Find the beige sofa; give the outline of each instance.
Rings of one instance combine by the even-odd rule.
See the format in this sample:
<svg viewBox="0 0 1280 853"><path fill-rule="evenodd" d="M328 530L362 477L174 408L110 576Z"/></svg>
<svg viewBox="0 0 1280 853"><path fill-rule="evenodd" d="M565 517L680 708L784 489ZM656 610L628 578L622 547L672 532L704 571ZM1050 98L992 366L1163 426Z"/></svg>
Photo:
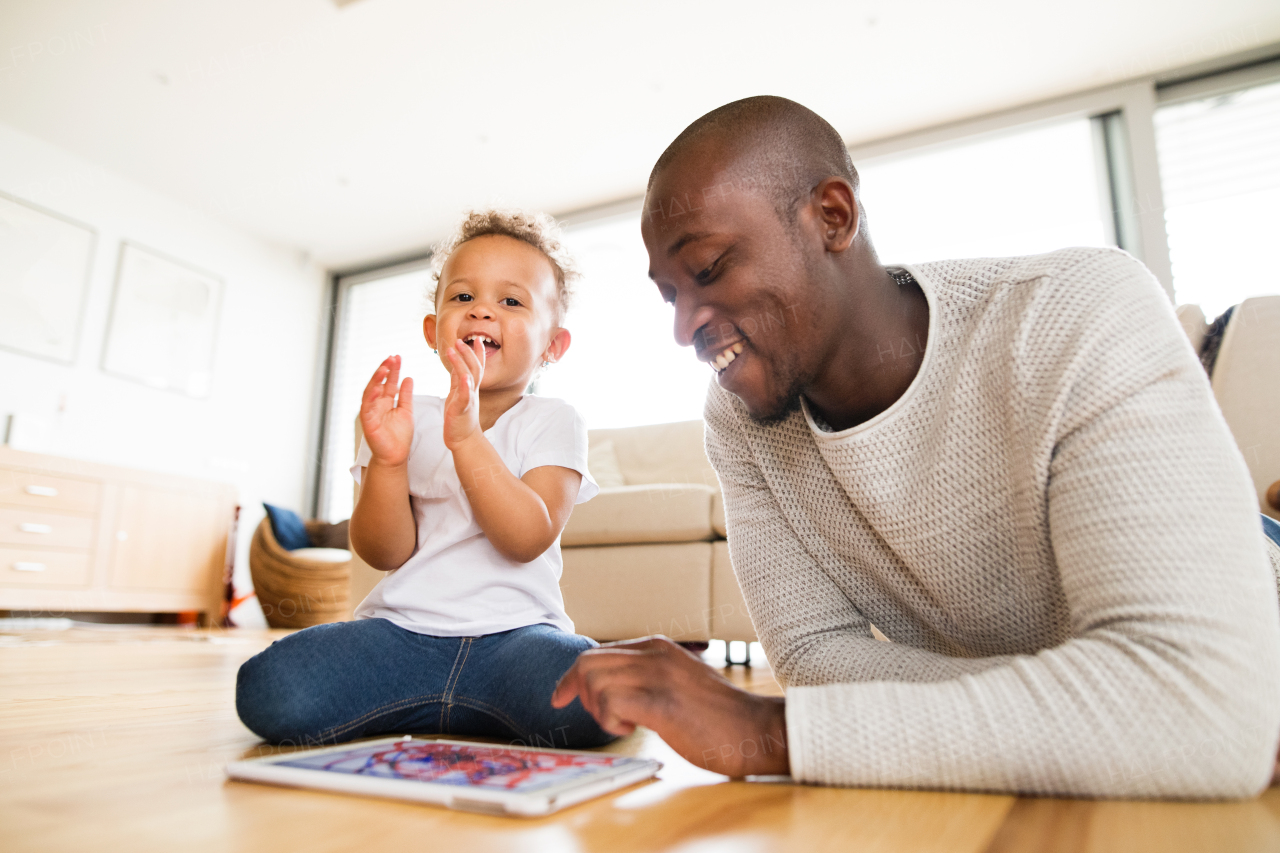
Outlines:
<svg viewBox="0 0 1280 853"><path fill-rule="evenodd" d="M576 508L562 536L564 571L561 585L567 610L579 632L602 641L660 633L685 643L712 639L753 642L756 637L730 562L725 535L724 509L716 477L704 453L702 421L590 431L589 466L602 488L598 496Z"/></svg>
<svg viewBox="0 0 1280 853"><path fill-rule="evenodd" d="M717 480L703 450L703 422L692 421L589 432L589 467L603 489L593 500L577 506L561 538L564 567L561 585L567 610L578 632L603 642L661 633L681 642L700 642L712 639L752 642L756 637L730 562L725 537L724 511ZM350 601L359 603L383 575L355 556L352 563Z"/></svg>
<svg viewBox="0 0 1280 853"><path fill-rule="evenodd" d="M1280 521L1280 295L1247 298L1235 309L1222 337L1211 378L1214 395L1248 466L1257 493L1260 511ZM1204 314L1195 305L1185 305L1178 308L1178 317L1198 353L1205 339Z"/></svg>

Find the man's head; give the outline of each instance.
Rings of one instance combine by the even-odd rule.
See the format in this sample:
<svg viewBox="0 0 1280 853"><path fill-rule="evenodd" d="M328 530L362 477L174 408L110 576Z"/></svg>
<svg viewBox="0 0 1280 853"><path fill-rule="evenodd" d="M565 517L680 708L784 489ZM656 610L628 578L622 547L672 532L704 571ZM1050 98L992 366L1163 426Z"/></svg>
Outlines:
<svg viewBox="0 0 1280 853"><path fill-rule="evenodd" d="M731 103L703 116L683 131L659 158L649 181L641 230L650 256L650 274L666 300L676 305L675 336L678 344L694 346L699 358L714 366L721 385L742 399L753 417L768 423L794 411L805 386L824 368L824 359L840 337L840 329L830 321L835 301L845 299L851 268L877 261L862 226L857 175L840 135L818 115L794 102L778 97L755 97Z"/></svg>

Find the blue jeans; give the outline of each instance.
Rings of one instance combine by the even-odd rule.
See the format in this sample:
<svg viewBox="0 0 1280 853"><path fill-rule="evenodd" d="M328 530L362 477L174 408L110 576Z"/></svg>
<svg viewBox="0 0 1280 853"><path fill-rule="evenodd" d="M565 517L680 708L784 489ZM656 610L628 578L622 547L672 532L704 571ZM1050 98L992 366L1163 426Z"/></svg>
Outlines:
<svg viewBox="0 0 1280 853"><path fill-rule="evenodd" d="M551 707L550 697L557 682L581 652L596 645L594 641L542 624L479 637L437 637L414 633L384 619L374 618L314 626L283 638L241 665L237 678L236 705L240 719L250 730L272 743L337 743L366 736L407 733L480 736L543 747L580 748L599 746L613 740L576 701L562 710Z"/></svg>

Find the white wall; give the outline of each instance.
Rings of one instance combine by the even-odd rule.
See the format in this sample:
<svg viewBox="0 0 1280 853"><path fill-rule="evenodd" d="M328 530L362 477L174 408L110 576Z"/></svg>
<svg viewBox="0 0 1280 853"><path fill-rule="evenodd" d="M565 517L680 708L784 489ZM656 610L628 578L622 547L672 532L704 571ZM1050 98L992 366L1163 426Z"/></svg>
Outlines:
<svg viewBox="0 0 1280 853"><path fill-rule="evenodd" d="M74 364L64 365L0 349L0 426L13 413L47 422L41 433L42 450L56 455L230 482L238 487L242 508L237 555L237 589L250 589L246 546L262 513L262 500L303 511L309 470L308 439L316 387L316 367L325 319L325 272L295 250L268 244L35 138L0 123L0 190L94 227L97 237L86 307ZM108 375L99 370L120 243L128 239L219 275L225 284L210 398L195 399ZM259 623L260 611L245 606L236 612L240 623Z"/></svg>

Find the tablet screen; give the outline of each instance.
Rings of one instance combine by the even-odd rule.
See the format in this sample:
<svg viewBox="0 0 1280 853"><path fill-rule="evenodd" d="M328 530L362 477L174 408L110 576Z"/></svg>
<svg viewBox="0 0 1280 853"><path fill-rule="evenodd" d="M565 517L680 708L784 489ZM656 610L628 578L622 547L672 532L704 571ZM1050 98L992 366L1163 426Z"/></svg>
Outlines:
<svg viewBox="0 0 1280 853"><path fill-rule="evenodd" d="M464 744L423 741L396 741L272 762L276 766L292 767L382 778L399 779L525 793L538 791L564 782L594 775L605 769L635 764L636 759L603 753L586 755Z"/></svg>

